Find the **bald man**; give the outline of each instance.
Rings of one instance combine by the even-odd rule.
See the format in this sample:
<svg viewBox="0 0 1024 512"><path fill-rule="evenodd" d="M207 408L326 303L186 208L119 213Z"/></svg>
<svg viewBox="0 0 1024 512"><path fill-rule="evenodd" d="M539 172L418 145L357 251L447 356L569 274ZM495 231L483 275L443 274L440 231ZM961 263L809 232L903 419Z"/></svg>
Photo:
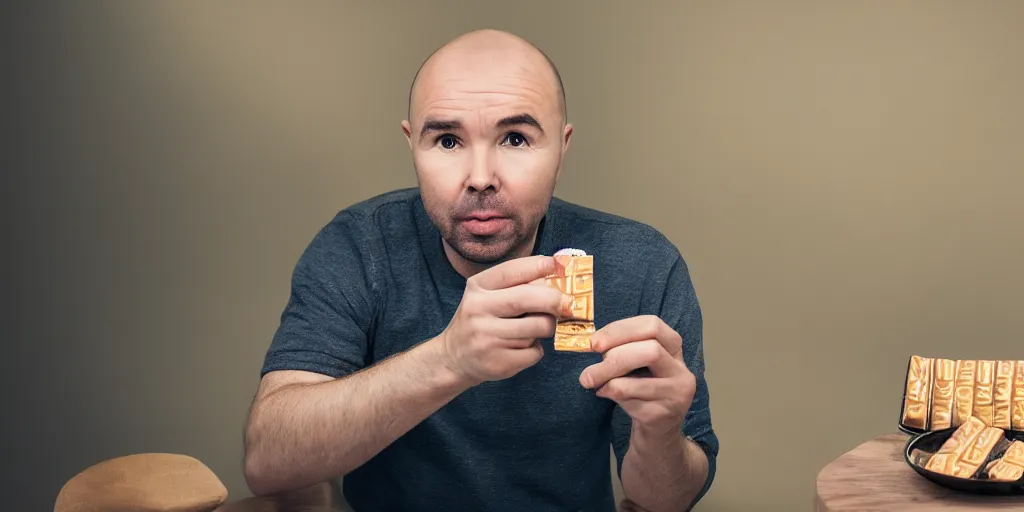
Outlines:
<svg viewBox="0 0 1024 512"><path fill-rule="evenodd" d="M703 355L701 311L685 263L676 247L653 227L554 198L553 193L573 129L567 122L564 95L557 70L538 48L512 34L484 29L466 34L445 45L424 63L411 89L408 120L401 125L412 155L419 187L389 192L344 209L317 234L295 267L290 297L266 357L245 435L245 477L255 495L273 494L343 477L344 496L356 511L615 511L608 456L612 446L629 510L683 511L703 497L713 481L719 444L711 422ZM572 300L541 280L556 270L553 254L568 247L593 254L596 290L594 352L561 352L553 349L554 320Z"/></svg>

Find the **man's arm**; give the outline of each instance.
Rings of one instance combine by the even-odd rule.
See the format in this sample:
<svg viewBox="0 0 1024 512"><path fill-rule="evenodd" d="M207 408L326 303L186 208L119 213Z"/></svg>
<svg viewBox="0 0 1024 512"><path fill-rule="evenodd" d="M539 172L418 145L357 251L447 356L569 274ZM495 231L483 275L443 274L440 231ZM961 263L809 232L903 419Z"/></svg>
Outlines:
<svg viewBox="0 0 1024 512"><path fill-rule="evenodd" d="M342 476L364 463L469 387L445 366L442 354L443 344L436 338L371 367L340 379L299 371L272 371L264 377L253 405L245 435L245 478L254 495L263 495L302 488Z"/></svg>
<svg viewBox="0 0 1024 512"><path fill-rule="evenodd" d="M244 474L253 494L264 495L313 485L344 475L381 450L456 394L450 375L433 362L438 344L430 341L371 367L370 345L375 323L385 298L382 294L379 255L383 253L375 226L368 217L343 211L319 231L301 256L293 272L290 296L264 361L260 385L250 411L244 435Z"/></svg>
<svg viewBox="0 0 1024 512"><path fill-rule="evenodd" d="M709 460L703 449L689 438L673 433L666 435L644 435L633 431L629 448L623 460L620 474L624 492L627 497L623 505L623 511L676 511L688 509L703 491L709 474Z"/></svg>
<svg viewBox="0 0 1024 512"><path fill-rule="evenodd" d="M613 448L618 460L619 475L626 498L623 504L623 511L674 511L689 510L706 494L714 480L719 441L711 425L707 386L703 381L703 370L691 371L696 381L694 399L680 429L657 432L644 430L618 405L613 412Z"/></svg>
<svg viewBox="0 0 1024 512"><path fill-rule="evenodd" d="M634 422L620 406L616 407L613 416L613 447L619 463L618 468L626 499L625 510L689 510L707 493L715 477L719 442L712 426L708 385L705 376L702 314L686 264L676 251L670 268L660 274L665 284L664 294L657 303L643 305L644 312L654 313L682 337L683 361L693 377L694 395L680 430L666 434L647 432L634 427Z"/></svg>

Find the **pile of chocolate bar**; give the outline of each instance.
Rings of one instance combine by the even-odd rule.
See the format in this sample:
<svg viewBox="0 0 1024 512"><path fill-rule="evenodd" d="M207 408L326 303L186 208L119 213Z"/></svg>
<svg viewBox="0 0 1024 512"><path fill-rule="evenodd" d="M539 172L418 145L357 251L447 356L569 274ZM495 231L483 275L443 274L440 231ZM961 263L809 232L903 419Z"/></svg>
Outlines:
<svg viewBox="0 0 1024 512"><path fill-rule="evenodd" d="M1024 442L1017 440L1008 440L1003 429L987 425L976 417L970 416L942 445L936 453L930 454L916 451L911 457L914 463L930 471L958 478L987 480L991 481L1014 482L1024 478Z"/></svg>
<svg viewBox="0 0 1024 512"><path fill-rule="evenodd" d="M912 430L923 431L932 431L965 425L968 419L973 416L985 425L1007 430L1024 430L1024 361L1002 360L954 360L922 357L913 355L908 367L901 425Z"/></svg>
<svg viewBox="0 0 1024 512"><path fill-rule="evenodd" d="M900 425L909 431L924 433L956 428L935 453L916 450L909 454L911 463L930 471L957 478L1005 482L1016 482L1024 478L1024 361L1006 360L958 360L922 357L913 355L908 365Z"/></svg>

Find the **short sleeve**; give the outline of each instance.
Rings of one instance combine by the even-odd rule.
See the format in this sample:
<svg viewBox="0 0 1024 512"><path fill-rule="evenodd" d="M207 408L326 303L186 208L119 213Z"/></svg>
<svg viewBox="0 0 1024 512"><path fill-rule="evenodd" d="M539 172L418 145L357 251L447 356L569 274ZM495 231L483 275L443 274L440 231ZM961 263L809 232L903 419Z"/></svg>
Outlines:
<svg viewBox="0 0 1024 512"><path fill-rule="evenodd" d="M702 333L703 329L701 309L686 264L681 256L676 251L674 261L665 276L664 291L660 298L660 305L652 309L666 324L673 327L682 337L684 361L696 379L696 389L693 401L682 427L682 434L694 441L706 454L709 464L707 480L693 503L700 500L710 488L716 474L716 461L719 449L719 440L712 426L708 385L706 380ZM623 459L628 451L632 419L617 405L613 414L613 449L618 460L618 469L620 477Z"/></svg>
<svg viewBox="0 0 1024 512"><path fill-rule="evenodd" d="M302 370L339 378L364 368L367 362L368 342L377 304L373 287L374 263L370 258L373 251L367 250L369 237L364 234L368 228L360 219L343 211L316 235L300 257L293 270L289 298L280 318L280 322L265 357L261 375L280 370Z"/></svg>

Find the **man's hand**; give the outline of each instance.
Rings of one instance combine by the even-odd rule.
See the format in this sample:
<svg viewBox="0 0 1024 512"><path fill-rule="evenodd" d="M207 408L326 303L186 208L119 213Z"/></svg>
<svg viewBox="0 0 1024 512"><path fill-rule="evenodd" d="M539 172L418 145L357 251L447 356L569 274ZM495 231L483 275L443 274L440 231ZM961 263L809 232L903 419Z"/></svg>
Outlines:
<svg viewBox="0 0 1024 512"><path fill-rule="evenodd" d="M594 350L603 354L603 360L587 368L581 373L580 382L584 387L598 390L596 395L616 401L633 420L634 428L638 434L652 439L673 438L680 435L683 421L692 403L696 389L696 379L683 361L681 336L656 316L639 316L612 322L593 334L592 343Z"/></svg>
<svg viewBox="0 0 1024 512"><path fill-rule="evenodd" d="M572 298L543 283L543 278L555 272L555 259L549 256L533 256L512 260L499 264L469 278L460 304L453 318L441 336L450 368L472 385L487 381L505 379L539 362L545 352L536 339L554 336L556 317L561 313L569 312Z"/></svg>

